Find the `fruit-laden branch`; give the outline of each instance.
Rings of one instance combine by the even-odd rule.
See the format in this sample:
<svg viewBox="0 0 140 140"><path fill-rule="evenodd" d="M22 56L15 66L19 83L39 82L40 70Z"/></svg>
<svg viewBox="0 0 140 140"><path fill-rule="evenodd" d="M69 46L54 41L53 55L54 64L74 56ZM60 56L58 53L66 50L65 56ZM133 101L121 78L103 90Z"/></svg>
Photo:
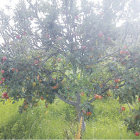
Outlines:
<svg viewBox="0 0 140 140"><path fill-rule="evenodd" d="M111 88L109 87L105 89L100 93L102 94L109 90ZM87 102L90 102L91 103L96 100L94 96L92 99ZM125 83L119 86L117 87L119 88L124 86L125 84ZM115 89L115 86L114 87Z"/></svg>

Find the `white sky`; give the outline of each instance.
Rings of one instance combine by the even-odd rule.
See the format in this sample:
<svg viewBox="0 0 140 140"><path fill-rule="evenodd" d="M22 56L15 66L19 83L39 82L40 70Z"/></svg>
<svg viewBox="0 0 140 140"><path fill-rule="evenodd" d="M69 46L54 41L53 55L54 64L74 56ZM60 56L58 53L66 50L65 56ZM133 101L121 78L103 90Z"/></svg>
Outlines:
<svg viewBox="0 0 140 140"><path fill-rule="evenodd" d="M7 5L11 5L9 6L14 7L16 3L18 3L19 0L0 0L0 9L2 9ZM88 0L90 1L101 2L103 0ZM80 1L81 0L79 0L79 1Z"/></svg>
<svg viewBox="0 0 140 140"><path fill-rule="evenodd" d="M18 2L20 0L0 0L0 10L4 10L6 13L7 14L9 15L12 14L12 11L8 10L10 11L5 10L5 6L11 6L9 7L13 9ZM88 1L93 1L99 3L101 3L102 0L90 0ZM120 25L124 22L120 21L121 22L117 23L117 26L122 26ZM80 0L79 1L80 3Z"/></svg>
<svg viewBox="0 0 140 140"><path fill-rule="evenodd" d="M13 6L19 1L17 0L0 0L0 9L3 9L5 7L3 6L10 5L11 7L15 7Z"/></svg>

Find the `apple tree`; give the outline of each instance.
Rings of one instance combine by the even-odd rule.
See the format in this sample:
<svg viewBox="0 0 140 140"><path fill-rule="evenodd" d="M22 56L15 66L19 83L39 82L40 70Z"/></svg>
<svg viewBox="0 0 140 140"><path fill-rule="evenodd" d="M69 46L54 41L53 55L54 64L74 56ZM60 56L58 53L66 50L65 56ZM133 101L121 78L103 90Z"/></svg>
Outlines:
<svg viewBox="0 0 140 140"><path fill-rule="evenodd" d="M104 0L100 3L92 2L85 0L77 1L79 0L51 0L43 1L21 0L16 7L11 15L7 15L4 11L0 11L0 36L1 40L0 47L0 61L1 77L0 84L4 91L1 100L4 101L10 98L14 102L24 98L23 106L19 107L21 112L29 107L35 106L40 99L45 101L46 108L56 97L69 104L75 107L79 119L84 116L88 117L92 115L92 102L95 100L104 98L109 95L109 91L113 91L115 98L119 97L120 102L126 102L131 103L137 99L139 95L139 71L139 54L138 50L139 36L137 28L138 24L134 22L135 20L133 12L136 8L130 8L132 12L127 15L125 9L129 10L129 6L133 3L119 0L115 1L111 0ZM116 23L120 21L126 17L124 26L116 27ZM131 21L127 19L129 15L131 17Z"/></svg>

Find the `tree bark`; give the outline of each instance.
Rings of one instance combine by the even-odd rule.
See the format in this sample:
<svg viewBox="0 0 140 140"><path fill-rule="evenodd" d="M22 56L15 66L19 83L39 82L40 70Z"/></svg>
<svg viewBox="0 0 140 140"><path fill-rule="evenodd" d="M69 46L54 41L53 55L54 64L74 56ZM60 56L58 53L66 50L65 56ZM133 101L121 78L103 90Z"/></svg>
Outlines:
<svg viewBox="0 0 140 140"><path fill-rule="evenodd" d="M85 121L84 120L84 116L79 105L77 105L76 108L78 119L79 123L81 119L81 117L83 117L82 122L82 129L81 129L83 133L85 131L86 127Z"/></svg>

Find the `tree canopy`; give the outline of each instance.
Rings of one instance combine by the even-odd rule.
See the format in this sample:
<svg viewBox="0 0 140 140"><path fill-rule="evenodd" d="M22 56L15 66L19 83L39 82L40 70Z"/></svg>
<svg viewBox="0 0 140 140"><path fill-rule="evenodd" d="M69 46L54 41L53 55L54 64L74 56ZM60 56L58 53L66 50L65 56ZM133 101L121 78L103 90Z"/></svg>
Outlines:
<svg viewBox="0 0 140 140"><path fill-rule="evenodd" d="M140 84L140 61L139 32L140 28L139 24L139 1L123 0L104 0L100 3L93 2L86 0L81 0L80 2L77 0L46 0L48 1L21 0L14 10L12 16L6 15L4 11L0 11L0 36L1 40L0 47L0 57L1 61L0 65L1 71L1 79L0 83L3 89L4 93L1 100L3 101L9 98L14 101L18 101L20 99L24 99L24 105L19 109L26 109L27 105L32 107L41 99L46 100L45 104L52 103L56 96L65 102L76 107L79 115L82 110L91 111L91 103L95 100L105 98L113 92L114 96L119 99L120 102L127 102L131 103L136 100L139 95ZM121 22L125 22L121 26L117 27Z"/></svg>

